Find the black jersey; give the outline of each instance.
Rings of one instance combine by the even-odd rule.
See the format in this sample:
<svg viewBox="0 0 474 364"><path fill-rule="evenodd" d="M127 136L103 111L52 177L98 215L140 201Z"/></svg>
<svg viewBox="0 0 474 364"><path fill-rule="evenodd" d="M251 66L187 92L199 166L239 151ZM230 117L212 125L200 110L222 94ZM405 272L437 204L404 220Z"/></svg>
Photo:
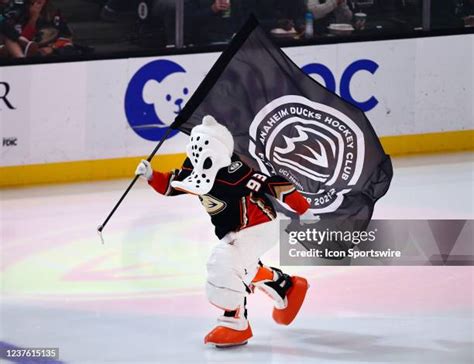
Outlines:
<svg viewBox="0 0 474 364"><path fill-rule="evenodd" d="M216 234L219 239L223 238L228 232L241 230L246 228L273 220L276 216L275 209L268 195L277 198L299 213L303 213L309 206L305 199L298 193L293 185L285 179L279 176L268 176L254 170L241 161L238 156L233 155L231 164L227 167L221 168L217 174L212 188L207 194L198 196L203 206L211 218ZM182 181L191 174L193 167L191 161L187 158L183 164L182 169L167 173L154 172L150 185L161 194L171 196L186 193L175 189L171 185L171 181Z"/></svg>

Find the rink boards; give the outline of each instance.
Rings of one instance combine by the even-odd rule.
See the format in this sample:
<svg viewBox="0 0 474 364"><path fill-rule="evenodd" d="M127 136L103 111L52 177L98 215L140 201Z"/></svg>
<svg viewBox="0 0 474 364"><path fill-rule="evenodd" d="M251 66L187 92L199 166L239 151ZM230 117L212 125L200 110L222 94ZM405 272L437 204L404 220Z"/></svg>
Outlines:
<svg viewBox="0 0 474 364"><path fill-rule="evenodd" d="M199 54L10 67L0 69L0 113L2 145L0 171L1 175L0 186L115 178L131 175L139 158L149 154L179 110L178 100L187 101L218 57L218 53ZM364 110L381 139L387 153L393 155L473 149L473 73L474 35L452 36L284 48L291 59L314 79ZM165 143L155 161L155 168L166 170L180 165L187 136L179 132Z"/></svg>

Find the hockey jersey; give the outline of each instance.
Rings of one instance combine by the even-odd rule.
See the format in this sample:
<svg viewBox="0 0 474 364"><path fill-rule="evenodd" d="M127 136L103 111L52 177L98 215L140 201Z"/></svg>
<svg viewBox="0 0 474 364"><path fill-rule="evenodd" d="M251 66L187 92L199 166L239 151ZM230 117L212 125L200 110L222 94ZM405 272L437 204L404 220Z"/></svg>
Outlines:
<svg viewBox="0 0 474 364"><path fill-rule="evenodd" d="M212 188L207 194L198 196L203 206L209 215L214 226L217 237L221 240L228 232L237 231L273 220L276 216L276 212L269 195L284 203L299 214L303 214L309 207L308 203L292 184L282 177L278 176L268 176L254 170L241 161L238 156L233 155L231 164L227 167L220 169L217 175ZM185 192L175 189L171 185L172 180L182 181L191 174L193 167L191 162L187 157L181 169L165 173L153 171L152 179L148 182L158 193L168 196L184 194Z"/></svg>

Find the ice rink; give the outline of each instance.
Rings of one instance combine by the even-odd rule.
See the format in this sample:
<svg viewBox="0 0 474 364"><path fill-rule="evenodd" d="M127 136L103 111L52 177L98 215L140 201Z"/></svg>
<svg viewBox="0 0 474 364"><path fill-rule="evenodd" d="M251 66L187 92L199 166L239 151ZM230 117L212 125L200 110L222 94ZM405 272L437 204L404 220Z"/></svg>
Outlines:
<svg viewBox="0 0 474 364"><path fill-rule="evenodd" d="M249 298L249 317L255 337L246 346L224 350L203 345L204 335L213 327L218 310L208 304L204 294L205 263L211 247L216 241L208 217L197 199L190 196L167 198L158 195L142 181L133 189L104 231L105 245L101 245L96 230L127 186L128 180L1 190L1 346L6 347L59 347L60 362L77 363L251 363L380 363L474 363L474 267L289 267L284 270L308 277L311 285L306 302L294 323L288 327L281 327L273 323L271 316L272 303L259 291ZM474 153L394 158L394 177L388 194L377 204L374 217L399 219L474 218ZM265 264L279 264L276 247L263 258Z"/></svg>

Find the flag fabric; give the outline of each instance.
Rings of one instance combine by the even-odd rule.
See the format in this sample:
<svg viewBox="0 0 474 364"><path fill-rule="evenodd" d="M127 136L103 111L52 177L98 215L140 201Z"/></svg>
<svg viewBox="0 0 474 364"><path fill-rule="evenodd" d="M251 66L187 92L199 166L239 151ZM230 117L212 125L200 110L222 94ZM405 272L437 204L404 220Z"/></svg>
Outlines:
<svg viewBox="0 0 474 364"><path fill-rule="evenodd" d="M235 36L171 126L188 134L195 125L200 124L205 115L212 115L230 130L235 139L235 153L251 167L268 175L281 175L294 184L307 199L313 211L323 219L357 222L358 227L365 229L372 215L375 202L388 190L393 173L390 157L386 155L372 126L362 111L325 88L303 72L281 49L274 44L252 16Z"/></svg>

